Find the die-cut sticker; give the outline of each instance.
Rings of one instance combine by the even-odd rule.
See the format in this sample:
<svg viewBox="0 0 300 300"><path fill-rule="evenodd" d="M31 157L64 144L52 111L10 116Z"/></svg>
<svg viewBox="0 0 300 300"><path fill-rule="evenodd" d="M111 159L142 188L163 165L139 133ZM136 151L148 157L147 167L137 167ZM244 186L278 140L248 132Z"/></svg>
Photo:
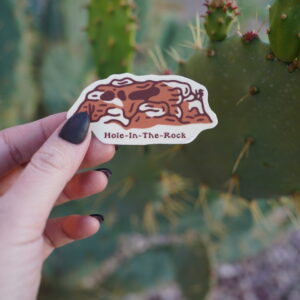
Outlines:
<svg viewBox="0 0 300 300"><path fill-rule="evenodd" d="M68 112L67 117L71 117L74 113L87 112L90 117L92 131L100 141L107 144L132 145L161 144L183 144L191 142L204 130L214 128L218 122L217 117L209 106L207 89L202 85L190 79L175 75L150 75L138 76L127 73L123 74L112 75L106 79L96 81L83 90L80 96Z"/></svg>

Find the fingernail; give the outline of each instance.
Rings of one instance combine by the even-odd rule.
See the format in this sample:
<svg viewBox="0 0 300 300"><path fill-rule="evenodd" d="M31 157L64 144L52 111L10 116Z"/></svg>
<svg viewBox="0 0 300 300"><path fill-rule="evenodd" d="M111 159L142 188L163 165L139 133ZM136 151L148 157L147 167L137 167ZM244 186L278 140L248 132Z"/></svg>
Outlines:
<svg viewBox="0 0 300 300"><path fill-rule="evenodd" d="M110 169L106 168L97 168L99 169L95 169L95 171L100 171L104 173L109 180L110 176L111 178L112 172Z"/></svg>
<svg viewBox="0 0 300 300"><path fill-rule="evenodd" d="M118 151L121 146L119 145L115 145L115 151Z"/></svg>
<svg viewBox="0 0 300 300"><path fill-rule="evenodd" d="M89 216L96 218L99 222L101 225L104 221L104 216L100 214L90 214Z"/></svg>
<svg viewBox="0 0 300 300"><path fill-rule="evenodd" d="M85 138L88 132L88 130L90 122L89 115L85 112L79 112L81 113L74 114L65 124L61 130L59 134L59 137L71 143L75 144L79 144L84 141Z"/></svg>

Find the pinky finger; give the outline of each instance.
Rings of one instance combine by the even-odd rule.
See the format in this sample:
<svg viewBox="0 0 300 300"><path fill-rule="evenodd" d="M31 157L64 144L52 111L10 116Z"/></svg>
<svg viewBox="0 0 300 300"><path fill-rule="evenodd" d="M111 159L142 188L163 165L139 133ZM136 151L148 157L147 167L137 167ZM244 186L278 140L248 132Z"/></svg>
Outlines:
<svg viewBox="0 0 300 300"><path fill-rule="evenodd" d="M74 241L83 239L88 237L94 234L98 231L103 220L103 218L101 215L87 216L73 215L64 217L51 219L47 222L44 234L45 247L44 248L44 258L46 259L51 253L54 249L70 243Z"/></svg>

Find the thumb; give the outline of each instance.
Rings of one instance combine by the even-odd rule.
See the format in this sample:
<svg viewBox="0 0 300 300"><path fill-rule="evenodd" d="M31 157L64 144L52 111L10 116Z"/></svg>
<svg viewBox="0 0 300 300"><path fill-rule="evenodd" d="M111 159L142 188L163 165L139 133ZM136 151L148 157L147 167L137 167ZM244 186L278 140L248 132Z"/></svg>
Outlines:
<svg viewBox="0 0 300 300"><path fill-rule="evenodd" d="M37 224L44 225L58 196L59 196L66 184L72 177L79 167L84 157L89 145L91 136L89 129L89 117L87 113L80 113L74 115L56 130L35 154L18 179L11 189L5 195L2 200L1 207L8 218L14 217L20 224Z"/></svg>

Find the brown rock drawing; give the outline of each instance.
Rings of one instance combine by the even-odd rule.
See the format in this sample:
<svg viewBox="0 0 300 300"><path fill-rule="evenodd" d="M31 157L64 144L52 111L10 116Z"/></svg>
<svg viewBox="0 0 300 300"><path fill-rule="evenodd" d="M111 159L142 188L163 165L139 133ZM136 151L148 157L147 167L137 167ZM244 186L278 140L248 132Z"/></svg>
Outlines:
<svg viewBox="0 0 300 300"><path fill-rule="evenodd" d="M91 122L97 122L101 119L104 124L114 123L120 125L125 129L140 128L149 128L158 125L169 125L178 126L188 124L196 124L203 123L208 124L213 122L205 110L203 102L203 97L204 91L201 89L194 91L189 83L173 80L148 80L143 82L139 82L129 78L125 78L121 80L113 80L107 85L99 85L93 90L86 94L84 100L79 107L77 112L87 112L90 116Z"/></svg>

